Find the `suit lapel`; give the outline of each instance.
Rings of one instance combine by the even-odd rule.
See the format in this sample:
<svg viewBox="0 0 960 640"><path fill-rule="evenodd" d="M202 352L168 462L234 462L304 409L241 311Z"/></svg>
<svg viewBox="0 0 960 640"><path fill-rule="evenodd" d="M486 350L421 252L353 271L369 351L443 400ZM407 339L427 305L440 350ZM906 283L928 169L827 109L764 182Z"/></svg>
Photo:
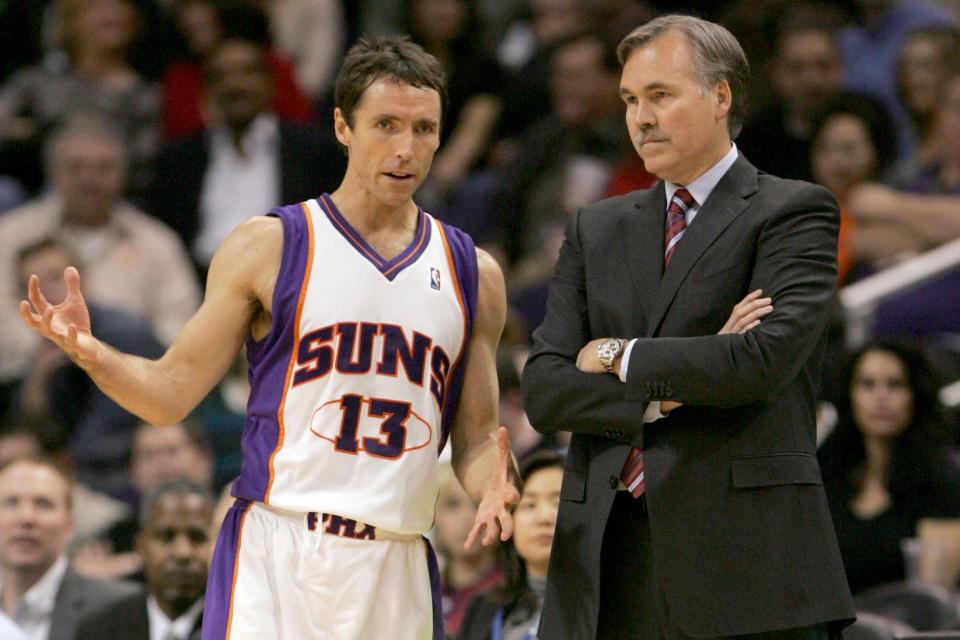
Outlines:
<svg viewBox="0 0 960 640"><path fill-rule="evenodd" d="M626 212L627 219L622 226L623 230L622 237L625 244L624 254L628 257L628 270L641 309L645 317L649 318L655 293L662 276L663 266L663 229L665 225L665 189L662 181L655 186L639 193L634 209Z"/></svg>
<svg viewBox="0 0 960 640"><path fill-rule="evenodd" d="M747 206L747 197L757 191L757 171L741 154L701 206L693 222L687 229L676 248L669 267L665 271L654 296L648 323L646 337L652 337L658 329L678 290L692 268L702 255ZM664 222L660 222L661 237L662 239Z"/></svg>

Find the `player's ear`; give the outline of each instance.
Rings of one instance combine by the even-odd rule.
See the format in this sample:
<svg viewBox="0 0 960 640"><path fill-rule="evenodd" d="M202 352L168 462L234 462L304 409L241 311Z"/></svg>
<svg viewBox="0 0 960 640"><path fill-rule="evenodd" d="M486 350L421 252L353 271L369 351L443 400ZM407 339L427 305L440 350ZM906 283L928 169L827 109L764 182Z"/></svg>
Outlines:
<svg viewBox="0 0 960 640"><path fill-rule="evenodd" d="M350 140L352 136L352 132L348 123L343 113L338 106L334 111L334 128L336 137L341 144L348 148L350 147Z"/></svg>

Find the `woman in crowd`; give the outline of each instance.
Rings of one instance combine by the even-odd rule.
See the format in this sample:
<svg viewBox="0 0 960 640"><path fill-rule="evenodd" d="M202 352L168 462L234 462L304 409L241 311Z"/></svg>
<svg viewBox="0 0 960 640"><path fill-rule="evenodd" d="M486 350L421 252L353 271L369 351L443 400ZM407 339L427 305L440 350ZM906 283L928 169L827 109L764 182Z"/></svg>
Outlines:
<svg viewBox="0 0 960 640"><path fill-rule="evenodd" d="M495 547L475 544L469 549L464 548L464 544L475 521L476 505L460 484L449 463L440 467L439 480L439 489L436 507L433 541L441 563L441 588L444 630L448 637L455 636L460 627L467 606L476 594L491 588L501 580L501 573L495 562Z"/></svg>
<svg viewBox="0 0 960 640"><path fill-rule="evenodd" d="M888 255L885 244L889 239L883 227L878 231L867 225L862 229L849 210L848 199L856 187L877 181L886 171L895 157L896 149L895 129L892 120L881 103L875 99L854 94L841 94L830 100L814 119L811 152L811 170L814 181L830 190L839 201L841 212L838 274L841 285L846 281L855 262L872 263Z"/></svg>
<svg viewBox="0 0 960 640"><path fill-rule="evenodd" d="M130 0L62 0L59 4L59 44L66 55L62 64L49 61L43 65L25 68L14 75L0 88L0 144L5 167L33 191L42 183L39 151L46 135L72 116L81 113L95 112L111 120L126 136L129 172L129 191L135 196L145 194L151 179L151 163L156 152L159 134L159 100L156 87L143 79L131 65L129 53L140 29L140 17Z"/></svg>
<svg viewBox="0 0 960 640"><path fill-rule="evenodd" d="M469 605L458 637L462 640L529 640L536 637L546 584L547 574L558 509L563 470L563 459L559 454L545 451L533 454L522 465L520 474L523 482L523 492L514 513L514 532L510 541L501 545L498 559L505 577L502 587L475 598Z"/></svg>
<svg viewBox="0 0 960 640"><path fill-rule="evenodd" d="M909 33L901 47L897 67L897 84L899 93L914 129L916 147L914 157L922 163L928 159L936 140L934 121L941 99L941 91L947 76L960 67L960 29L953 25L940 24L919 27Z"/></svg>
<svg viewBox="0 0 960 640"><path fill-rule="evenodd" d="M918 523L925 518L960 518L960 473L954 451L948 446L934 377L921 351L891 340L870 343L853 356L843 376L837 401L838 425L818 453L828 498L851 590L856 593L875 585L905 579L905 567L900 541L918 535Z"/></svg>

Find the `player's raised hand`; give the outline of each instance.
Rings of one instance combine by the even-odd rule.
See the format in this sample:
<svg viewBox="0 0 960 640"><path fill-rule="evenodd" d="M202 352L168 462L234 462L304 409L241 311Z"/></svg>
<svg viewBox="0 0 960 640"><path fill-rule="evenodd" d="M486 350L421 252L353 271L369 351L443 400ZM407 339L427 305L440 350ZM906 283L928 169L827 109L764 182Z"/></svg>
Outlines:
<svg viewBox="0 0 960 640"><path fill-rule="evenodd" d="M20 301L20 313L25 324L56 344L73 360L81 365L89 362L97 356L97 343L92 338L89 311L80 289L80 277L77 269L71 266L64 269L64 278L67 288L67 295L62 303L55 305L50 304L41 291L39 279L36 275L31 275L28 284L28 300Z"/></svg>
<svg viewBox="0 0 960 640"><path fill-rule="evenodd" d="M717 334L744 333L760 324L761 319L773 311L772 298L762 296L762 290L758 289L749 293L738 303L734 307L729 318Z"/></svg>
<svg viewBox="0 0 960 640"><path fill-rule="evenodd" d="M520 501L520 493L510 476L509 469L513 465L507 428L500 426L496 433L498 456L488 487L479 505L474 524L464 544L465 549L471 548L482 533L482 545L490 545L495 541L498 533L501 540L506 541L511 537L513 530L511 508Z"/></svg>

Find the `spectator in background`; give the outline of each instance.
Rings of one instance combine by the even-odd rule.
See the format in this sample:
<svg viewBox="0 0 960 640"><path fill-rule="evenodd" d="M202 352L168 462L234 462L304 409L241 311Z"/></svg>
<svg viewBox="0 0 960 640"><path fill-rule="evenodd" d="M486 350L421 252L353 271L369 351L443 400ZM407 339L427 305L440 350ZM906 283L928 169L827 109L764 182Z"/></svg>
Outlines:
<svg viewBox="0 0 960 640"><path fill-rule="evenodd" d="M257 0L269 18L271 31L277 50L293 63L297 83L316 105L322 104L329 98L334 78L346 45L346 26L342 0Z"/></svg>
<svg viewBox="0 0 960 640"><path fill-rule="evenodd" d="M866 96L844 93L832 98L813 119L810 164L814 181L830 190L838 200L841 210L841 224L838 251L838 276L840 284L847 280L857 262L871 262L884 254L883 250L875 248L874 232L869 225L860 225L850 212L849 201L852 192L858 185L879 180L895 158L896 143L893 122L880 101Z"/></svg>
<svg viewBox="0 0 960 640"><path fill-rule="evenodd" d="M140 27L138 14L129 0L60 0L59 42L67 54L68 64L61 66L32 66L17 72L0 89L0 170L17 178L31 192L36 192L42 185L41 150L48 135L76 113L96 112L110 120L121 133L127 148L129 171L125 189L133 196L142 197L148 190L152 177L152 164L158 143L160 108L156 87L142 79L130 64L128 53Z"/></svg>
<svg viewBox="0 0 960 640"><path fill-rule="evenodd" d="M183 479L210 490L213 465L213 455L200 428L192 423L179 423L165 427L156 427L142 422L134 433L131 445L129 500L135 512L114 524L103 537L86 543L78 549L75 560L78 570L90 576L106 578L129 577L140 579L142 557L135 552L135 542L142 525L143 499L168 483Z"/></svg>
<svg viewBox="0 0 960 640"><path fill-rule="evenodd" d="M466 0L406 0L404 13L407 18L406 30L414 41L439 60L447 73L448 99L440 147L435 157L428 177L418 192L418 198L427 198L421 205L430 210L441 208L447 194L458 185L485 154L502 109L500 95L505 87L503 74L496 59L482 50L479 24L473 3Z"/></svg>
<svg viewBox="0 0 960 640"><path fill-rule="evenodd" d="M66 548L73 534L71 492L71 482L56 463L40 456L14 459L0 470L0 609L32 640L73 640L78 620L84 615L128 595L132 589L125 586L83 577L71 568L66 556Z"/></svg>
<svg viewBox="0 0 960 640"><path fill-rule="evenodd" d="M100 492L94 490L79 482L74 481L72 495L74 540L83 540L102 533L115 523L128 515L129 507L125 504ZM46 455L43 445L37 435L38 425L25 422L12 422L7 426L0 429L0 468L18 458ZM53 461L63 470L72 469L72 462L65 452L55 452L50 454Z"/></svg>
<svg viewBox="0 0 960 640"><path fill-rule="evenodd" d="M899 54L897 73L898 94L907 111L912 128L911 134L915 148L914 152L907 160L909 165L927 164L935 153L937 141L934 124L935 116L941 103L944 85L950 74L960 68L960 29L953 25L942 24L917 28L907 35Z"/></svg>
<svg viewBox="0 0 960 640"><path fill-rule="evenodd" d="M521 498L514 511L514 535L510 541L500 546L497 560L505 578L501 586L478 595L468 606L458 638L462 640L486 640L527 639L536 637L546 585L546 579L558 510L563 472L563 458L556 453L539 452L522 464L520 473L523 484Z"/></svg>
<svg viewBox="0 0 960 640"><path fill-rule="evenodd" d="M855 244L858 257L871 262L877 267L883 267L932 249L960 237L960 73L954 72L943 81L934 122L934 140L925 160L901 165L900 170L891 180L893 187L872 183L860 185L849 194L848 207L856 221L857 229Z"/></svg>
<svg viewBox="0 0 960 640"><path fill-rule="evenodd" d="M251 40L230 39L220 43L206 58L204 82L216 117L206 131L183 138L164 149L160 159L153 211L179 233L202 272L206 269L215 249L236 226L281 204L298 202L335 188L343 176L346 160L329 133L322 133L315 127L283 122L270 107L275 88L271 78L266 49Z"/></svg>
<svg viewBox="0 0 960 640"><path fill-rule="evenodd" d="M951 22L950 15L944 10L922 0L858 0L862 22L845 28L837 35L843 66L844 87L851 91L876 96L881 100L896 122L906 124L905 111L897 96L897 59L907 34L918 27ZM905 157L912 153L909 135L900 135L898 140L901 157Z"/></svg>
<svg viewBox="0 0 960 640"><path fill-rule="evenodd" d="M551 115L531 128L521 140L516 160L502 170L503 193L494 210L503 218L499 222L508 256L516 264L522 256L527 256L528 264L518 266L526 283L548 279L552 272L567 216L579 207L602 197L616 164L630 152L629 138L623 134L623 116L619 106L619 65L613 53L614 47L595 34L584 34L566 40L556 46L551 62L550 89Z"/></svg>
<svg viewBox="0 0 960 640"><path fill-rule="evenodd" d="M186 480L176 480L160 486L145 499L141 518L142 528L136 540L137 554L142 558L148 590L130 596L84 618L79 624L77 637L86 640L114 640L118 629L123 629L123 640L151 640L156 639L187 640L199 632L202 620L203 602L211 552L210 526L214 505L213 497L207 488Z"/></svg>
<svg viewBox="0 0 960 640"><path fill-rule="evenodd" d="M175 8L176 23L185 43L187 56L170 64L165 71L161 82L164 139L170 140L202 131L211 124L212 115L209 96L204 96L204 65L207 58L225 39L236 38L253 40L266 48L266 61L274 90L271 97L271 109L285 122L311 123L315 115L310 103L295 80L293 68L288 61L269 48L269 28L266 16L261 9L248 3L225 4L216 0L177 0Z"/></svg>
<svg viewBox="0 0 960 640"><path fill-rule="evenodd" d="M905 192L917 194L960 196L960 66L955 66L938 83L934 108L929 126L929 139L913 162L902 163L892 179L893 186ZM949 220L938 220L938 224L946 224L946 228L939 238L941 242L960 235L960 200L952 198L946 201L952 203L953 216L947 210L935 215L944 216ZM929 204L931 200L906 197L900 206ZM960 54L955 62L960 65ZM960 45L960 31L957 35Z"/></svg>
<svg viewBox="0 0 960 640"><path fill-rule="evenodd" d="M5 329L0 335L0 379L10 379L22 375L39 340L17 320L18 281L16 259L21 250L46 238L56 238L85 266L84 291L90 302L124 311L147 321L159 340L168 345L199 304L199 289L183 246L169 228L121 200L126 174L124 137L101 117L88 115L69 120L47 143L45 158L53 192L0 216L0 321Z"/></svg>
<svg viewBox="0 0 960 640"><path fill-rule="evenodd" d="M780 14L774 44L774 59L768 63L770 83L776 94L775 102L749 117L737 141L738 146L760 170L784 178L811 180L809 163L813 118L829 98L839 91L841 84L841 65L834 34L840 22L840 15L817 5L793 4Z"/></svg>
<svg viewBox="0 0 960 640"><path fill-rule="evenodd" d="M960 472L953 452L945 443L944 425L935 380L922 352L899 342L873 342L860 349L851 359L837 391L838 426L818 451L824 482L851 590L855 593L881 583L905 579L901 540L917 535L917 525L924 517L960 518Z"/></svg>
<svg viewBox="0 0 960 640"><path fill-rule="evenodd" d="M557 44L595 27L595 17L588 3L577 0L529 0L529 17L515 22L499 50L498 57L503 65L510 70L510 83L503 95L504 109L499 135L509 138L520 136L532 125L551 114L549 88L551 72L551 59Z"/></svg>
<svg viewBox="0 0 960 640"><path fill-rule="evenodd" d="M442 465L439 471L439 487L434 526L434 547L442 560L441 579L443 622L445 633L453 637L458 631L468 604L475 595L492 587L501 580L501 573L495 563L494 554L496 546L473 545L470 549L465 549L464 544L473 525L476 509L476 505L459 483L450 465Z"/></svg>
<svg viewBox="0 0 960 640"><path fill-rule="evenodd" d="M84 372L50 347L46 341L40 341L34 348L16 394L19 416L29 424L37 425L44 448L53 451L67 450L77 477L92 488L115 494L124 486L130 439L137 419L111 400L90 381ZM53 239L45 239L21 249L17 258L17 290L24 290L32 273L44 279L45 294L51 301L65 299L67 294L62 275L67 266L78 264L63 244ZM146 357L159 357L164 351L143 320L91 302L88 307L92 320L111 346Z"/></svg>

